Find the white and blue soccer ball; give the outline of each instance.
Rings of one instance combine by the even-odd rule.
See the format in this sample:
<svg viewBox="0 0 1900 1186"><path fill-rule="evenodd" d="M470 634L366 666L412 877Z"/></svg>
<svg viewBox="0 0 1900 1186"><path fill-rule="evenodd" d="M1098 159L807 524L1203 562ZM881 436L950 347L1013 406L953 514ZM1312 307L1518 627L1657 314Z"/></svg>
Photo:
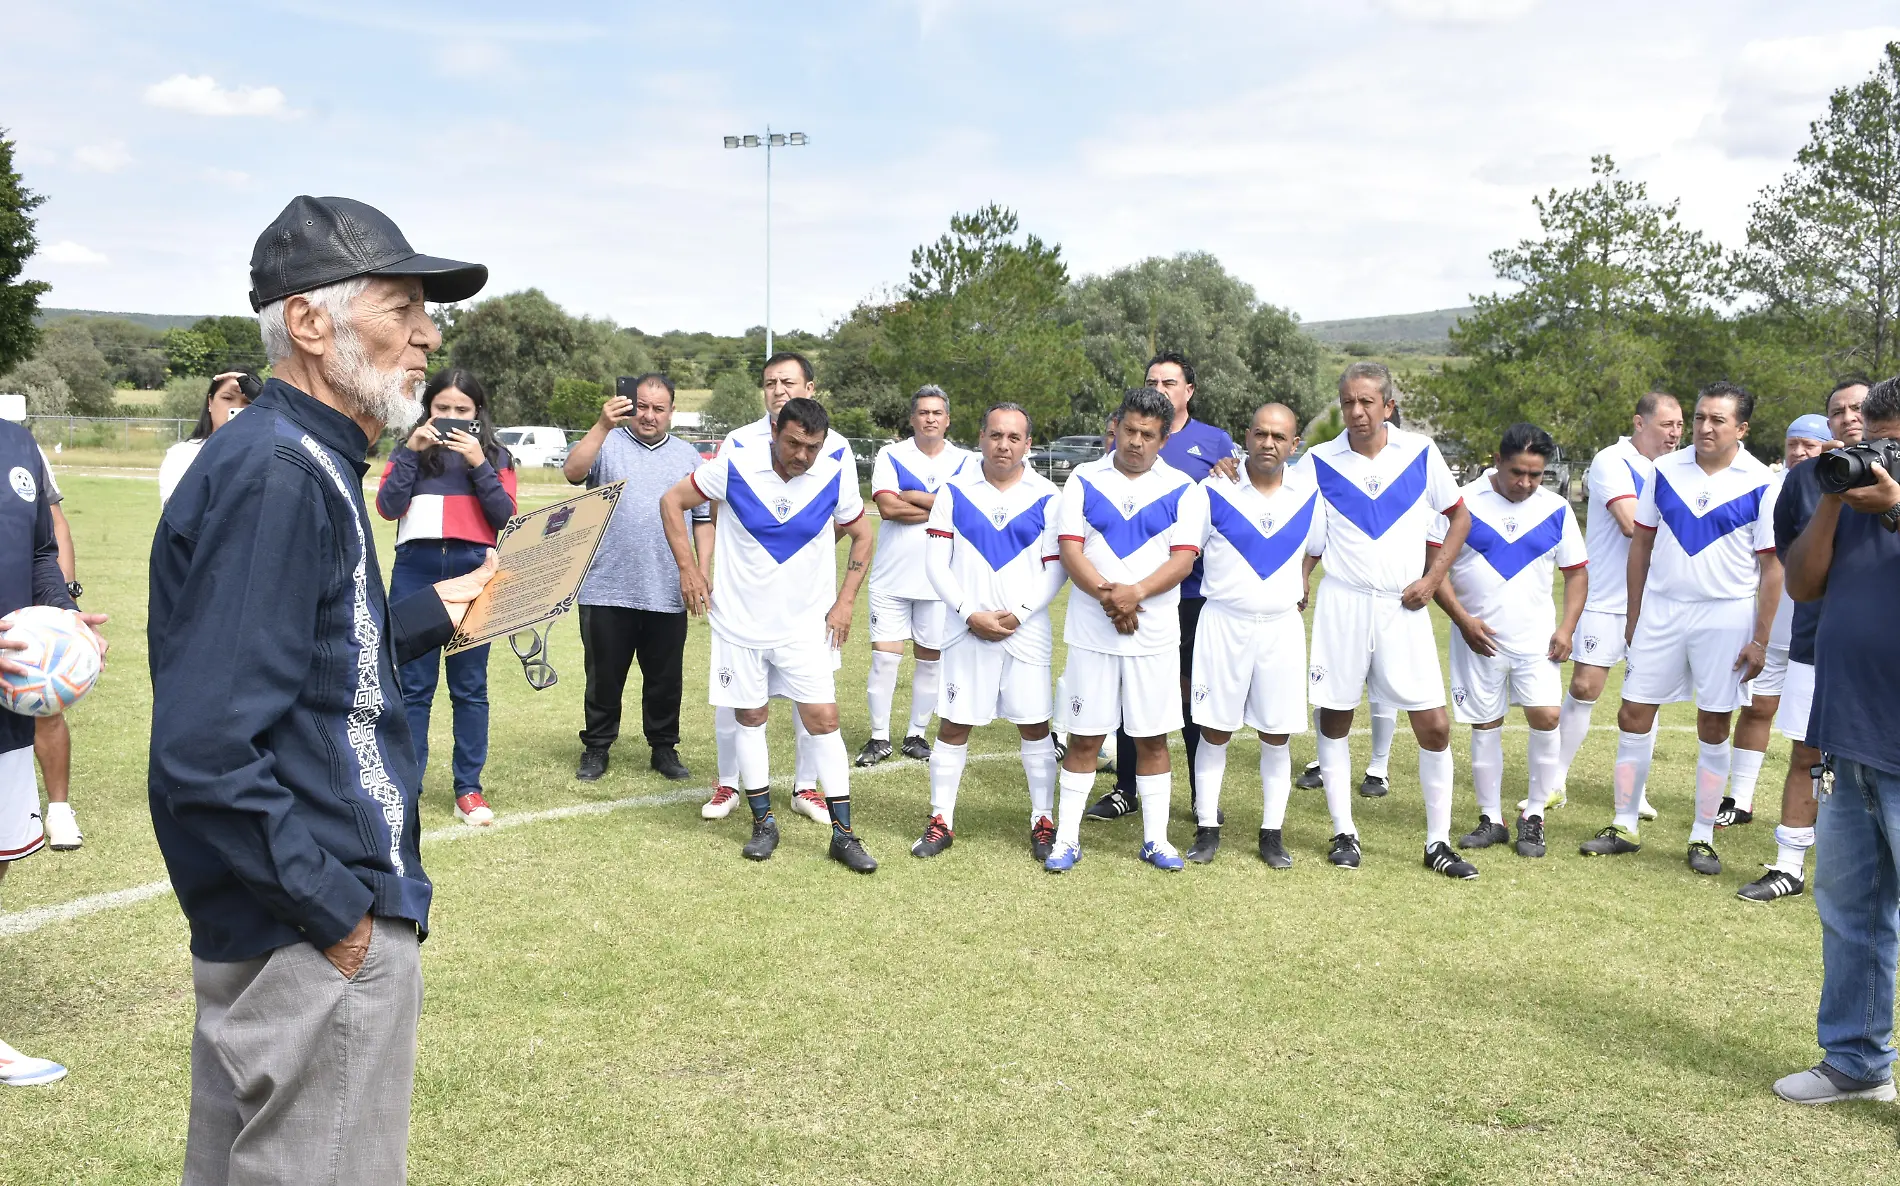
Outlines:
<svg viewBox="0 0 1900 1186"><path fill-rule="evenodd" d="M26 644L25 650L0 650L0 656L26 669L26 675L0 671L0 708L22 715L41 717L57 715L70 707L90 690L102 670L102 656L93 634L75 612L51 606L29 606L0 619L7 627L0 638Z"/></svg>

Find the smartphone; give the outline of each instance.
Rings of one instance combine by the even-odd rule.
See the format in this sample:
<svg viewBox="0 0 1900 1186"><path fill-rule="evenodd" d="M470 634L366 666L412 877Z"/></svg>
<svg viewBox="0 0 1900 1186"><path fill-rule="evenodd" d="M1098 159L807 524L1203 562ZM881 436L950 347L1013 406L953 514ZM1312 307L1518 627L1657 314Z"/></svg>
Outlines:
<svg viewBox="0 0 1900 1186"><path fill-rule="evenodd" d="M638 381L637 377L621 376L616 378L616 396L631 401L636 401L637 385Z"/></svg>
<svg viewBox="0 0 1900 1186"><path fill-rule="evenodd" d="M431 427L444 439L453 431L461 431L475 436L479 430L479 420L436 417L431 420Z"/></svg>
<svg viewBox="0 0 1900 1186"><path fill-rule="evenodd" d="M236 381L240 391L246 399L254 401L262 391L262 382L254 376L247 373L239 375Z"/></svg>
<svg viewBox="0 0 1900 1186"><path fill-rule="evenodd" d="M235 407L228 409L227 420L233 418L244 409L241 407Z"/></svg>

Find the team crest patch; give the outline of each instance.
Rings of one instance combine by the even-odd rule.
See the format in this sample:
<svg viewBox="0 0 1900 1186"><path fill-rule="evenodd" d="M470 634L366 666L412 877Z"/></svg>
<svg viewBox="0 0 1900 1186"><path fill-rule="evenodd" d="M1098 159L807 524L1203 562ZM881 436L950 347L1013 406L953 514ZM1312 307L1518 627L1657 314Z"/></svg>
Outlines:
<svg viewBox="0 0 1900 1186"><path fill-rule="evenodd" d="M880 621L879 615L875 612L871 612L869 616L869 622L872 627L876 627Z"/></svg>
<svg viewBox="0 0 1900 1186"><path fill-rule="evenodd" d="M784 498L779 498L773 504L772 508L776 517L783 522L790 514L792 508L790 501Z"/></svg>
<svg viewBox="0 0 1900 1186"><path fill-rule="evenodd" d="M1468 695L1465 689L1454 687L1452 690L1452 697L1454 704L1459 707L1463 707L1468 699Z"/></svg>
<svg viewBox="0 0 1900 1186"><path fill-rule="evenodd" d="M1323 682L1326 676L1326 671L1323 666L1315 665L1309 669L1309 679L1312 684L1317 685Z"/></svg>
<svg viewBox="0 0 1900 1186"><path fill-rule="evenodd" d="M1124 517L1132 516L1135 510L1135 504L1133 499L1130 497L1124 499L1120 508Z"/></svg>
<svg viewBox="0 0 1900 1186"><path fill-rule="evenodd" d="M1071 696L1069 703L1072 715L1078 715L1082 712L1083 704L1082 698L1078 696Z"/></svg>
<svg viewBox="0 0 1900 1186"><path fill-rule="evenodd" d="M957 697L960 689L955 683L950 683L945 685L944 689L947 702L953 703Z"/></svg>
<svg viewBox="0 0 1900 1186"><path fill-rule="evenodd" d="M1006 508L998 507L992 511L990 517L995 526L1000 529L1006 525L1008 517Z"/></svg>
<svg viewBox="0 0 1900 1186"><path fill-rule="evenodd" d="M37 484L33 475L25 467L14 466L9 473L9 481L12 489L23 501L35 502L37 494Z"/></svg>
<svg viewBox="0 0 1900 1186"><path fill-rule="evenodd" d="M1270 513L1261 517L1257 522L1263 535L1272 533L1274 525L1274 518Z"/></svg>
<svg viewBox="0 0 1900 1186"><path fill-rule="evenodd" d="M1706 490L1699 494L1696 500L1696 507L1698 511L1706 511L1710 501L1710 494Z"/></svg>
<svg viewBox="0 0 1900 1186"><path fill-rule="evenodd" d="M1367 492L1376 496L1384 484L1377 476L1367 477L1365 484Z"/></svg>
<svg viewBox="0 0 1900 1186"><path fill-rule="evenodd" d="M1587 653L1594 653L1598 643L1598 639L1594 636L1585 636L1581 639L1583 650Z"/></svg>
<svg viewBox="0 0 1900 1186"><path fill-rule="evenodd" d="M1210 690L1208 686L1203 684L1197 684L1192 687L1191 692L1193 700L1196 704L1201 704L1205 702L1209 694Z"/></svg>
<svg viewBox="0 0 1900 1186"><path fill-rule="evenodd" d="M735 672L730 668L721 668L717 673L717 678L722 688L729 688L734 678Z"/></svg>
<svg viewBox="0 0 1900 1186"><path fill-rule="evenodd" d="M1518 521L1513 517L1504 519L1502 524L1507 535L1516 536L1518 529Z"/></svg>

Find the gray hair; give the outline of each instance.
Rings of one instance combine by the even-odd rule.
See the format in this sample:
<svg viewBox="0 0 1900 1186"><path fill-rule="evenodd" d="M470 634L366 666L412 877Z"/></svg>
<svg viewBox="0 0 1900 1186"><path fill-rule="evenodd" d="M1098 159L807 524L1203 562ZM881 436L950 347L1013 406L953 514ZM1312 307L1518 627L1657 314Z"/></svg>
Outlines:
<svg viewBox="0 0 1900 1186"><path fill-rule="evenodd" d="M1340 376L1337 393L1344 395L1349 385L1358 379L1374 379L1380 384L1383 402L1392 403L1396 401L1398 393L1390 370L1382 364L1371 361L1358 361L1349 365Z"/></svg>
<svg viewBox="0 0 1900 1186"><path fill-rule="evenodd" d="M365 276L348 279L314 289L302 294L313 308L328 312L334 325L345 330L351 323L350 309L354 302L368 287L370 278ZM266 355L272 366L278 365L289 359L293 351L285 317L285 297L264 306L257 314Z"/></svg>
<svg viewBox="0 0 1900 1186"><path fill-rule="evenodd" d="M913 414L916 410L918 400L925 398L937 398L943 401L947 413L949 405L948 396L941 387L933 384L926 384L915 391L910 398L910 410Z"/></svg>
<svg viewBox="0 0 1900 1186"><path fill-rule="evenodd" d="M1034 427L1029 413L1019 403L1004 401L992 405L985 410L979 431L987 431L989 419L994 414L1000 412L1013 412L1023 416L1026 428Z"/></svg>
<svg viewBox="0 0 1900 1186"><path fill-rule="evenodd" d="M1170 433L1175 415L1175 409L1171 399L1164 393L1152 387L1127 388L1122 402L1116 413L1116 419L1123 419L1130 414L1155 418L1161 422L1164 437Z"/></svg>

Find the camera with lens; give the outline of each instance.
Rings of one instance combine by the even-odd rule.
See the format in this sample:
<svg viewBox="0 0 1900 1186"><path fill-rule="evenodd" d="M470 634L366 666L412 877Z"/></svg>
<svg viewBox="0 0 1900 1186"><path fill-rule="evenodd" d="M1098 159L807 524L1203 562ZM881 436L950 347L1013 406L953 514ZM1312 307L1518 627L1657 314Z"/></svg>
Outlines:
<svg viewBox="0 0 1900 1186"><path fill-rule="evenodd" d="M1874 484L1876 467L1900 479L1900 440L1883 438L1870 440L1826 452L1815 460L1817 485L1823 492L1837 494L1847 490Z"/></svg>

